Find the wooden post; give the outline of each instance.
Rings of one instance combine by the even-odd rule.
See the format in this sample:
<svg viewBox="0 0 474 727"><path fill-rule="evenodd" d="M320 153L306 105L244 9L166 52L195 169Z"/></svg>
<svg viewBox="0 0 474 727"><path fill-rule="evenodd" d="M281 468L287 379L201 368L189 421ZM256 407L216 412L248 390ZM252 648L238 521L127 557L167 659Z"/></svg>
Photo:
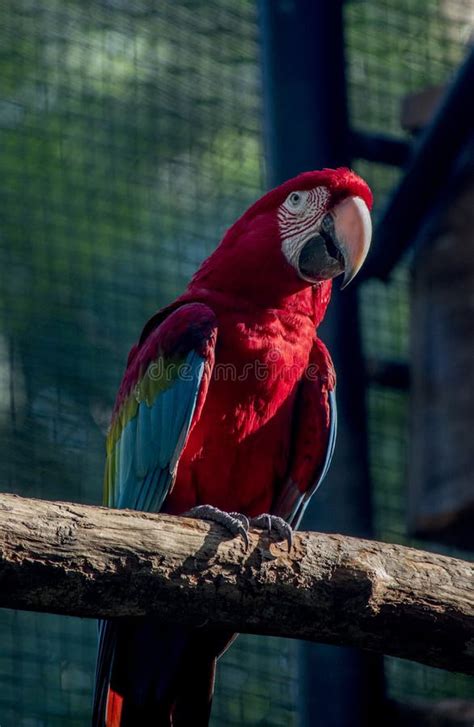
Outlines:
<svg viewBox="0 0 474 727"><path fill-rule="evenodd" d="M413 268L411 337L412 343L412 420L409 488L410 498L410 528L413 533L438 541L443 541L465 548L474 549L474 391L473 382L474 358L474 163L450 187L447 199L443 203L443 210L431 222L424 235L416 256Z"/></svg>

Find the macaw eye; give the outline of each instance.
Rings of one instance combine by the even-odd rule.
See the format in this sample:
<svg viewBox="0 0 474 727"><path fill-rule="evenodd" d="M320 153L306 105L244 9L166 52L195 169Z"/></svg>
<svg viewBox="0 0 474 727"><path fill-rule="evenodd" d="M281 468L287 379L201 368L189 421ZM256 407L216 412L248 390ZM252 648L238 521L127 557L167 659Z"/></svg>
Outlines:
<svg viewBox="0 0 474 727"><path fill-rule="evenodd" d="M287 197L286 204L290 210L295 211L301 210L304 206L307 195L305 192L293 192Z"/></svg>

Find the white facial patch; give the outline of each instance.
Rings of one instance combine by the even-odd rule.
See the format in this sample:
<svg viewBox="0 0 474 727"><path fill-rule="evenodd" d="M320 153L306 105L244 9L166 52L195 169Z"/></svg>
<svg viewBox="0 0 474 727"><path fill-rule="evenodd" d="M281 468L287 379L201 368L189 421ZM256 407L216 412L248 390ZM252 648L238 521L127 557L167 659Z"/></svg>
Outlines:
<svg viewBox="0 0 474 727"><path fill-rule="evenodd" d="M282 241L282 251L289 263L297 270L300 252L304 245L319 229L320 223L326 212L330 194L326 187L322 186L309 190L292 192L280 206L278 212L278 221L280 234Z"/></svg>

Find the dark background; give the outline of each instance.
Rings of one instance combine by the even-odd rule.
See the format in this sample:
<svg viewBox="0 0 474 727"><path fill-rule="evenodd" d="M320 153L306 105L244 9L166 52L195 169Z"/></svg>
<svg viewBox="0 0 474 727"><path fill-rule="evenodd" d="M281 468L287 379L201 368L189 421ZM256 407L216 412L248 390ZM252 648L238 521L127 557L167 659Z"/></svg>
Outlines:
<svg viewBox="0 0 474 727"><path fill-rule="evenodd" d="M465 55L474 13L471 0L353 0L345 3L278 0L258 4L252 0L3 0L0 10L0 396L0 489L30 496L99 503L101 499L104 434L128 350L149 315L180 292L201 260L214 248L228 225L267 187L305 168L349 162L373 186L376 219L382 220L387 199L400 182L413 135L401 126L401 103L410 93L446 83ZM343 426L334 472L314 501L305 526L375 537L468 557L467 553L436 542L420 542L407 535L407 446L410 434L408 385L411 247L384 282L372 277L335 299L325 334L339 364ZM358 653L267 638L241 636L221 662L212 725L356 727L389 713L385 698L400 702L423 699L435 706L440 700L473 697L474 683L468 678L392 658L372 659ZM0 724L4 727L82 727L88 724L95 655L96 625L86 620L1 610L0 615ZM388 368L399 377L364 376ZM389 147L372 146L379 135L390 141ZM371 153L362 145L372 138Z"/></svg>

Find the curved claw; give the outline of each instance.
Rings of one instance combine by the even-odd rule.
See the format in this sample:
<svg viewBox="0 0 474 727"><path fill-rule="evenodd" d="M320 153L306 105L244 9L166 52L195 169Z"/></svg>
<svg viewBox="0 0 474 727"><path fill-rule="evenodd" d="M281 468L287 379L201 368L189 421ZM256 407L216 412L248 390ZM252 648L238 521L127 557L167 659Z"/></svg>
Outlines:
<svg viewBox="0 0 474 727"><path fill-rule="evenodd" d="M221 510L211 505L199 505L182 514L184 517L188 517L208 520L219 524L226 528L233 536L241 535L244 541L246 551L249 546L248 532L249 526L249 521L247 517L240 513L233 512L229 513Z"/></svg>
<svg viewBox="0 0 474 727"><path fill-rule="evenodd" d="M245 514L233 511L227 514L238 520L241 522L246 531L248 531L250 525L248 517Z"/></svg>
<svg viewBox="0 0 474 727"><path fill-rule="evenodd" d="M270 536L272 530L280 537L286 541L288 545L288 552L291 551L293 543L293 530L289 524L282 518L278 516L266 513L262 514L250 519L250 526L265 530L266 530Z"/></svg>

